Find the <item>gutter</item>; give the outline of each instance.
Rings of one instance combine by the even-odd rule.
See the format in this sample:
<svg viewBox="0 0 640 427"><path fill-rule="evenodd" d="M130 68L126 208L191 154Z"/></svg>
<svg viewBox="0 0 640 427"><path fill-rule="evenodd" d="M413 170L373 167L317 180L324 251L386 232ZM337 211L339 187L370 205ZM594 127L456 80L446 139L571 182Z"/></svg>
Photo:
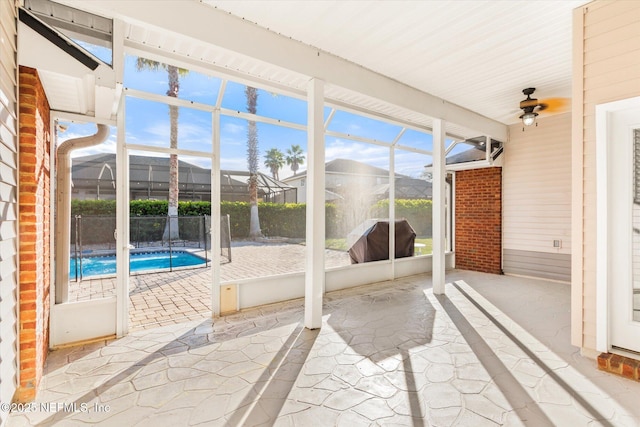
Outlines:
<svg viewBox="0 0 640 427"><path fill-rule="evenodd" d="M99 145L107 139L110 133L110 127L103 124L97 124L97 132L93 135L71 139L64 142L57 148L56 201L56 233L55 237L56 247L56 265L55 300L56 304L68 302L70 251L70 232L71 220L70 216L71 206L71 152L78 149Z"/></svg>

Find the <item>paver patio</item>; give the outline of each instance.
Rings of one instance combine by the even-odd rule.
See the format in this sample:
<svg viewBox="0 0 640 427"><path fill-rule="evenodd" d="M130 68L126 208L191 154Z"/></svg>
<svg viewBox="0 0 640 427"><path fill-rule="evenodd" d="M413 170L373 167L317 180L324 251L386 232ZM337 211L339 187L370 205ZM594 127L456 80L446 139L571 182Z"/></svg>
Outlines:
<svg viewBox="0 0 640 427"><path fill-rule="evenodd" d="M142 328L152 328L201 318L211 314L211 285L212 279L211 268L200 268L176 270L172 272L137 274L130 276L130 288L129 325L131 329ZM303 272L305 267L305 246L300 244L243 242L234 242L232 250L232 262L225 262L220 265L221 281L229 281L296 272ZM78 283L72 282L70 286L70 301L82 301L115 295L116 281L115 277L84 280ZM335 250L325 250L325 261L328 268L350 265L349 253Z"/></svg>

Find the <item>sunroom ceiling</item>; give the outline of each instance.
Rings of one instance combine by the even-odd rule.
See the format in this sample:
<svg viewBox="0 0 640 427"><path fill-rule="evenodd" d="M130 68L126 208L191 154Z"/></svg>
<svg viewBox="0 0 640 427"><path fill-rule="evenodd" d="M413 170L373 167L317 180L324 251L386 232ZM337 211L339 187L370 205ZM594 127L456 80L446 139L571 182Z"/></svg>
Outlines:
<svg viewBox="0 0 640 427"><path fill-rule="evenodd" d="M586 2L581 0L520 2L516 1L430 1L426 2L406 1L229 1L201 0L205 5L244 20L245 28L259 27L316 50L347 61L356 68L373 71L394 81L440 98L449 134L461 137L477 137L479 127L471 120L447 120L447 115L470 110L503 124L518 122L518 105L525 87L538 87L537 97L569 97L571 93L571 33L572 9ZM159 3L156 9L149 9L147 2L55 0L105 16L123 19L125 43L131 51L155 59L172 58L193 69L224 74L236 80L263 81L268 88L302 96L306 90L310 74L259 59L260 54L252 55L251 39L231 35L219 45L207 41L215 31L215 14L209 28L189 29L190 17L178 15L194 7L178 8L168 15L168 2ZM328 101L429 128L432 118L418 111L328 82L326 90ZM287 51L280 54L287 63ZM188 34L180 31L181 21ZM233 50L240 45L244 52ZM279 53L269 52L271 59Z"/></svg>
<svg viewBox="0 0 640 427"><path fill-rule="evenodd" d="M259 86L261 80L267 89L277 89L294 96L305 97L309 76L228 51L226 49L168 35L165 31L148 27L128 24L125 30L125 38L127 46L139 55L162 61L164 57L187 63L193 70L202 67L201 71L208 73L213 68L219 73L237 81L244 82L247 78L255 86ZM325 95L329 104L338 108L350 108L358 112L369 111L393 120L398 120L424 128L432 128L432 118L414 111L329 83L325 88ZM447 123L447 132L452 135L464 138L475 136L477 131L452 123Z"/></svg>
<svg viewBox="0 0 640 427"><path fill-rule="evenodd" d="M571 68L572 10L588 2L583 0L543 1L461 1L309 1L296 3L292 1L252 1L202 0L207 4L309 45L314 46L416 88L506 124L518 122L518 104L523 98L522 89L535 86L539 97L571 97Z"/></svg>

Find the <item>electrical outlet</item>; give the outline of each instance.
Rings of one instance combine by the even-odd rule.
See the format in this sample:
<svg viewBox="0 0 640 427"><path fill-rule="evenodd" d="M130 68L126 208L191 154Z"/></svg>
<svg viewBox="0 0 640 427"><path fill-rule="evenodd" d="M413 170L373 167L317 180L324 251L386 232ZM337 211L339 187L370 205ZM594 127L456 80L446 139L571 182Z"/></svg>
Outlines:
<svg viewBox="0 0 640 427"><path fill-rule="evenodd" d="M561 240L553 240L553 247L555 248L559 248L557 249L561 248L561 244L562 244Z"/></svg>

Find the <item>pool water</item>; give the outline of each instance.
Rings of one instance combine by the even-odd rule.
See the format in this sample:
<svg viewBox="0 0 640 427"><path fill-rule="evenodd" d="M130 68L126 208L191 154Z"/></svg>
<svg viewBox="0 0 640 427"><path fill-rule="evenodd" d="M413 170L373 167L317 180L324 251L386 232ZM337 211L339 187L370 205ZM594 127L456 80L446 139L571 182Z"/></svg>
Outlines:
<svg viewBox="0 0 640 427"><path fill-rule="evenodd" d="M205 264L205 259L201 257L188 252L180 251L172 251L170 260L168 251L154 252L130 253L130 272L134 272L148 270L166 269L178 267L193 266ZM115 255L107 255L103 256L82 256L82 277L104 275L114 275L116 272L116 259ZM75 277L76 271L76 260L72 258L70 262L70 277ZM80 262L78 268L78 275L80 275Z"/></svg>

